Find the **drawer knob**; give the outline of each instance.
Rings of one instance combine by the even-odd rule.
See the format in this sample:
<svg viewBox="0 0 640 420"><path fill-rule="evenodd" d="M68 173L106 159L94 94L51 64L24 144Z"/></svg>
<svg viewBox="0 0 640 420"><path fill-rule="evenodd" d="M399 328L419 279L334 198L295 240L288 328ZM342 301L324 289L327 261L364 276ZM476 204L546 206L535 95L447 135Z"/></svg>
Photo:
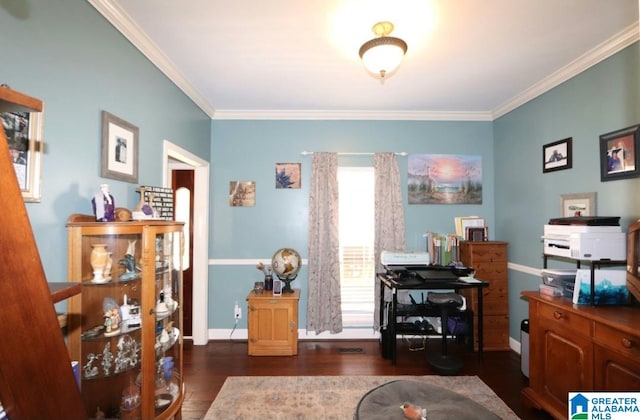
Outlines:
<svg viewBox="0 0 640 420"><path fill-rule="evenodd" d="M554 311L553 315L556 320L560 320L560 319L564 318L564 314L563 313L558 311Z"/></svg>
<svg viewBox="0 0 640 420"><path fill-rule="evenodd" d="M628 349L629 349L633 347L633 344L631 340L625 337L623 337L621 341L622 346Z"/></svg>

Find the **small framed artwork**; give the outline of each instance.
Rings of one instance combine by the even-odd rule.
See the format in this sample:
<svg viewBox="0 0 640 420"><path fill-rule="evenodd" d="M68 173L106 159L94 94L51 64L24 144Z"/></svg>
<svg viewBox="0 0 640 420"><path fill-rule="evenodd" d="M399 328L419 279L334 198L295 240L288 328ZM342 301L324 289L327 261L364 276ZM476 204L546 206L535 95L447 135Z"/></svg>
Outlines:
<svg viewBox="0 0 640 420"><path fill-rule="evenodd" d="M567 169L572 168L572 138L567 138L543 146L543 173Z"/></svg>
<svg viewBox="0 0 640 420"><path fill-rule="evenodd" d="M470 241L479 242L488 240L488 227L467 227L465 231L465 240Z"/></svg>
<svg viewBox="0 0 640 420"><path fill-rule="evenodd" d="M605 134L600 136L600 150L601 182L638 177L640 174L638 166L639 159L638 148L640 125L636 125Z"/></svg>
<svg viewBox="0 0 640 420"><path fill-rule="evenodd" d="M276 189L301 189L301 163L276 163L275 174L275 183Z"/></svg>
<svg viewBox="0 0 640 420"><path fill-rule="evenodd" d="M596 216L596 192L589 192L591 193L569 194L562 194L560 199L561 217L585 217Z"/></svg>
<svg viewBox="0 0 640 420"><path fill-rule="evenodd" d="M0 117L6 134L9 150L24 202L41 202L42 168L42 156L44 149L43 124L43 112L1 112Z"/></svg>
<svg viewBox="0 0 640 420"><path fill-rule="evenodd" d="M138 137L139 131L137 127L103 110L102 115L102 157L101 176L104 177L134 183L138 183Z"/></svg>
<svg viewBox="0 0 640 420"><path fill-rule="evenodd" d="M255 181L230 181L229 205L233 207L255 207L256 185Z"/></svg>

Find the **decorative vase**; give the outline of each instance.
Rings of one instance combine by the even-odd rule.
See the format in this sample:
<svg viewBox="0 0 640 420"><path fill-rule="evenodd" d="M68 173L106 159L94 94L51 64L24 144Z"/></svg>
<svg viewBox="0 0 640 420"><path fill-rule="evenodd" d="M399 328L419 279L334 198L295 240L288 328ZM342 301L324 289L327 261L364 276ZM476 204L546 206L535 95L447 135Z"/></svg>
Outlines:
<svg viewBox="0 0 640 420"><path fill-rule="evenodd" d="M273 279L272 275L265 275L264 282L264 290L269 291L273 290Z"/></svg>
<svg viewBox="0 0 640 420"><path fill-rule="evenodd" d="M90 256L90 264L93 270L93 277L92 282L102 282L106 281L104 275L105 267L107 266L108 254L106 250L106 244L92 244L92 250Z"/></svg>

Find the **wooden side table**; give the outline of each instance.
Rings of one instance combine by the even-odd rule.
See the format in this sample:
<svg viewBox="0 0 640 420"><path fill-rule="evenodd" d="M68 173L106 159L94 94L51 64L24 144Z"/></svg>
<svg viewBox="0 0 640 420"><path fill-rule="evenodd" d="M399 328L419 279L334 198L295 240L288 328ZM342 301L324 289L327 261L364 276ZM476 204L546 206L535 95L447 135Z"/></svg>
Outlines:
<svg viewBox="0 0 640 420"><path fill-rule="evenodd" d="M253 356L285 356L298 355L298 305L300 294L300 289L294 289L294 293L274 296L271 291L265 291L261 294L257 294L252 290L246 299L248 304L248 355Z"/></svg>

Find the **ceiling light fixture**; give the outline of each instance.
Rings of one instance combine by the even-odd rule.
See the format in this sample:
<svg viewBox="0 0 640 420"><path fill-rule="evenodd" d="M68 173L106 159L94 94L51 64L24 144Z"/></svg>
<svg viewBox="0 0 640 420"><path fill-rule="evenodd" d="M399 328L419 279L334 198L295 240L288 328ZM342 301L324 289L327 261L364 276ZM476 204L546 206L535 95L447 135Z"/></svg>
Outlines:
<svg viewBox="0 0 640 420"><path fill-rule="evenodd" d="M377 22L372 28L373 33L378 37L365 42L360 48L359 55L366 69L373 74L378 75L383 79L389 73L395 70L400 64L407 50L407 45L405 41L399 38L388 36L394 30L394 25L390 22Z"/></svg>

